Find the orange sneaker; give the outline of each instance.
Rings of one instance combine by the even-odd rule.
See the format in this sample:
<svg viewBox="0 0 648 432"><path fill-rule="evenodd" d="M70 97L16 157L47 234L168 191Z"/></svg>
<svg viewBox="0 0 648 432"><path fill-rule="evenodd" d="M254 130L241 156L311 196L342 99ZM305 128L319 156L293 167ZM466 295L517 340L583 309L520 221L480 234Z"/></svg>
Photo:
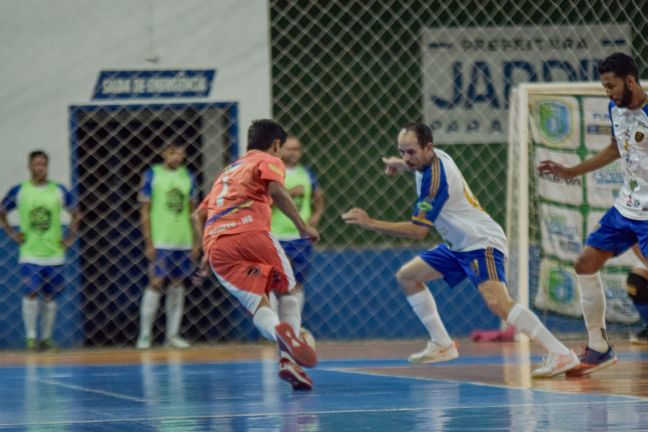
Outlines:
<svg viewBox="0 0 648 432"><path fill-rule="evenodd" d="M287 358L280 358L279 378L283 380L289 382L295 391L310 391L313 387L313 381L303 370L299 365L291 361Z"/></svg>
<svg viewBox="0 0 648 432"><path fill-rule="evenodd" d="M275 332L280 350L287 352L299 365L311 368L316 366L317 362L317 357L315 352L311 346L310 346L294 333L293 327L283 321L275 327Z"/></svg>

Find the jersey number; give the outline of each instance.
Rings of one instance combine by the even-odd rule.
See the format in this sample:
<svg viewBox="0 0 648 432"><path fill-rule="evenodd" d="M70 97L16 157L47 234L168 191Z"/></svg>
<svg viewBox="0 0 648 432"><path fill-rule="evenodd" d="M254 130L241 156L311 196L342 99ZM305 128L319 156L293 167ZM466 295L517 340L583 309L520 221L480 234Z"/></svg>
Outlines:
<svg viewBox="0 0 648 432"><path fill-rule="evenodd" d="M216 205L219 207L223 205L224 198L226 195L228 191L229 182L229 178L228 176L224 176L221 181L222 183L222 189L220 193L218 195L216 199Z"/></svg>

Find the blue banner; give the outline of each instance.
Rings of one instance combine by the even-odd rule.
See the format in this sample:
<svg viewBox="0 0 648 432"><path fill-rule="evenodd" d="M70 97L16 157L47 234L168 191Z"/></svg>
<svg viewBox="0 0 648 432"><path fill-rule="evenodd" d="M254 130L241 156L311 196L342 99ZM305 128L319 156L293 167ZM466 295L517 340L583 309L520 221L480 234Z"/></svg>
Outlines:
<svg viewBox="0 0 648 432"><path fill-rule="evenodd" d="M207 97L211 90L212 83L216 74L216 70L212 69L204 70L143 70L121 71L101 71L98 78L93 94L92 99L125 99L142 98L146 99L153 98L188 98Z"/></svg>

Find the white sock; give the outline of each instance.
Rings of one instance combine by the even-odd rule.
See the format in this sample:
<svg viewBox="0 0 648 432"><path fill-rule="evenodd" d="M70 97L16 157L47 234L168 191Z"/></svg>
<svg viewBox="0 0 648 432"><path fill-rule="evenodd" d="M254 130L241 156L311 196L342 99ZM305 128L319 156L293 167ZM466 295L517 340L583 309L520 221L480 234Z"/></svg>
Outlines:
<svg viewBox="0 0 648 432"><path fill-rule="evenodd" d="M158 291L148 288L144 291L140 308L140 337L151 337L152 326L158 310L161 295Z"/></svg>
<svg viewBox="0 0 648 432"><path fill-rule="evenodd" d="M52 338L53 329L55 321L57 309L57 302L53 299L48 301L44 300L42 304L41 327L41 339L45 340Z"/></svg>
<svg viewBox="0 0 648 432"><path fill-rule="evenodd" d="M429 290L426 289L418 293L406 297L410 305L429 333L431 340L441 346L448 346L452 342L437 311L435 300Z"/></svg>
<svg viewBox="0 0 648 432"><path fill-rule="evenodd" d="M22 302L22 312L26 338L33 339L37 338L37 320L39 305L39 301L37 297L33 298L23 297Z"/></svg>
<svg viewBox="0 0 648 432"><path fill-rule="evenodd" d="M274 291L271 291L268 296L268 299L270 307L274 312L278 314L279 310L278 299Z"/></svg>
<svg viewBox="0 0 648 432"><path fill-rule="evenodd" d="M299 301L294 295L286 294L278 298L279 312L279 320L288 323L293 329L296 335L299 335L301 327L301 315Z"/></svg>
<svg viewBox="0 0 648 432"><path fill-rule="evenodd" d="M303 314L303 312L305 301L305 296L303 288L302 289L296 290L291 294L298 300L298 301L300 309L300 313Z"/></svg>
<svg viewBox="0 0 648 432"><path fill-rule="evenodd" d="M178 336L184 310L184 305L185 291L183 287L170 287L167 291L165 303L166 321L166 336L167 340L172 338Z"/></svg>
<svg viewBox="0 0 648 432"><path fill-rule="evenodd" d="M577 275L577 279L580 287L581 306L589 338L588 345L591 349L600 352L607 352L609 345L607 339L606 326L605 322L606 304L604 287L599 272L589 275Z"/></svg>
<svg viewBox="0 0 648 432"><path fill-rule="evenodd" d="M569 354L569 349L556 338L542 323L534 313L520 304L516 304L509 313L507 318L507 322L518 329L532 340L536 341L542 345L549 353L562 354Z"/></svg>
<svg viewBox="0 0 648 432"><path fill-rule="evenodd" d="M267 339L272 341L276 341L275 328L279 323L279 319L277 315L271 308L263 306L263 307L258 308L253 317L253 322L255 326L259 331L263 337Z"/></svg>

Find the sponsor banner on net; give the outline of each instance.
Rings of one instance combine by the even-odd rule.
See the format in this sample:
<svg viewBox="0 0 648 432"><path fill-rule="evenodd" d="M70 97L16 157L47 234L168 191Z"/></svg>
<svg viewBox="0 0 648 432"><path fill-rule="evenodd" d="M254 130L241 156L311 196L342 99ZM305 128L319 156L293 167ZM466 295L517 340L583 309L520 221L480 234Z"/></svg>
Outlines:
<svg viewBox="0 0 648 432"><path fill-rule="evenodd" d="M583 204L583 180L582 176L567 180L555 176L549 173L538 173L538 195L542 198L553 201L566 204L579 205ZM578 155L574 153L569 153L552 151L545 148L535 147L535 167L540 161L547 160L551 160L566 166L572 166L580 163L580 159Z"/></svg>
<svg viewBox="0 0 648 432"><path fill-rule="evenodd" d="M573 266L563 266L557 261L549 259L542 259L540 265L539 288L536 293L534 301L534 306L539 309L546 310L573 317L581 317L580 299L576 277Z"/></svg>
<svg viewBox="0 0 648 432"><path fill-rule="evenodd" d="M620 188L623 186L624 178L624 171L620 160L617 160L595 171L591 172L586 175L587 187L587 198L590 205L594 207L600 207L604 208L611 207L618 197Z"/></svg>
<svg viewBox="0 0 648 432"><path fill-rule="evenodd" d="M557 261L549 259L543 259L540 265L539 286L534 299L534 306L539 309L553 312L572 317L581 317L580 293L575 272L571 264L566 266ZM612 273L600 272L606 292L606 321L627 324L631 324L639 321L639 316L631 301L626 294L625 285L626 273Z"/></svg>
<svg viewBox="0 0 648 432"><path fill-rule="evenodd" d="M627 267L629 271L631 267L641 264L639 260L631 249L618 256L614 257L607 261L606 266L617 266ZM588 233L592 232L598 228L600 219L604 216L605 212L592 210L588 216L587 221L587 225Z"/></svg>
<svg viewBox="0 0 648 432"><path fill-rule="evenodd" d="M605 24L601 25L571 25L486 27L440 27L423 29L422 37L423 118L437 133L438 144L507 143L509 102L512 89L518 84L528 82L550 82L595 81L599 79L597 64L608 55L617 51L630 52L630 27L626 24ZM546 107L545 115L550 112L560 113L560 107ZM561 134L563 125L555 124L553 133Z"/></svg>
<svg viewBox="0 0 648 432"><path fill-rule="evenodd" d="M553 148L577 150L580 145L580 113L577 99L571 96L565 97L535 95L530 98L530 113L532 117L531 126L531 132L533 141Z"/></svg>
<svg viewBox="0 0 648 432"><path fill-rule="evenodd" d="M542 238L542 249L545 255L552 255L564 260L575 261L579 255L582 249L583 231L582 233L583 222L583 218L580 211L561 207L546 203L540 205L540 215Z"/></svg>
<svg viewBox="0 0 648 432"><path fill-rule="evenodd" d="M602 270L601 275L606 294L606 321L627 324L631 324L639 321L639 315L627 294L626 289L626 283L627 273L607 273Z"/></svg>
<svg viewBox="0 0 648 432"><path fill-rule="evenodd" d="M608 108L609 98L605 97L583 97L583 111L585 143L589 151L597 152L602 150L610 144L612 130L610 117Z"/></svg>

